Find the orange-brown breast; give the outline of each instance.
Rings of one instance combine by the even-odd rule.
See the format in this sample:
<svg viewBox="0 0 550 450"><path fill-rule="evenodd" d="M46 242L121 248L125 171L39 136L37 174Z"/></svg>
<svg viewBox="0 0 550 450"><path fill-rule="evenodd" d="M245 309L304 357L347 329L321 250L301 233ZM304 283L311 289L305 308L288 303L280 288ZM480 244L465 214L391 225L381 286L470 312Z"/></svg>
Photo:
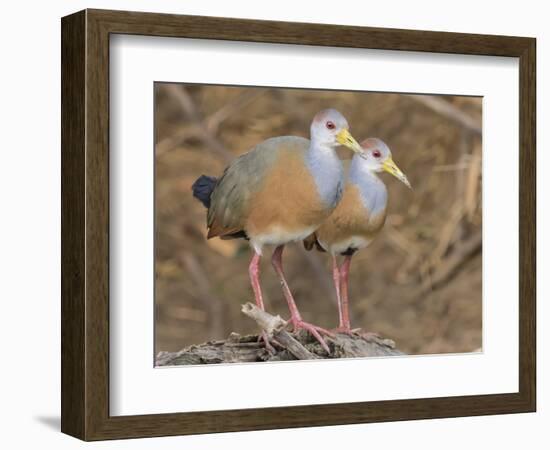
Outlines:
<svg viewBox="0 0 550 450"><path fill-rule="evenodd" d="M320 197L314 180L305 163L304 152L289 150L283 150L270 170L266 173L260 189L252 195L248 217L245 222L245 229L247 233L251 237L269 232L275 228L296 232L311 227L317 227L328 217L332 210L324 205Z"/></svg>
<svg viewBox="0 0 550 450"><path fill-rule="evenodd" d="M359 236L369 240L373 239L383 226L385 221L386 213L386 209L373 216L365 207L361 199L359 188L355 185L348 183L345 188L343 198L329 217L323 223L316 232L317 240L327 246L332 245L355 236Z"/></svg>

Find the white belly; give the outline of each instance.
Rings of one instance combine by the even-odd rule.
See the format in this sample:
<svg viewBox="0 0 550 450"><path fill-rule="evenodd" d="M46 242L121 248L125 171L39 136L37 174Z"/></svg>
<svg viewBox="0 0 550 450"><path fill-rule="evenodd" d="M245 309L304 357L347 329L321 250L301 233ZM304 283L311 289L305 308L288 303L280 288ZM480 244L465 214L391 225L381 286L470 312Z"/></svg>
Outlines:
<svg viewBox="0 0 550 450"><path fill-rule="evenodd" d="M313 226L298 230L290 231L282 229L278 227L274 227L267 233L254 236L249 242L252 247L258 254L262 255L262 247L265 245L273 245L277 246L289 243L303 240L316 230L319 226Z"/></svg>

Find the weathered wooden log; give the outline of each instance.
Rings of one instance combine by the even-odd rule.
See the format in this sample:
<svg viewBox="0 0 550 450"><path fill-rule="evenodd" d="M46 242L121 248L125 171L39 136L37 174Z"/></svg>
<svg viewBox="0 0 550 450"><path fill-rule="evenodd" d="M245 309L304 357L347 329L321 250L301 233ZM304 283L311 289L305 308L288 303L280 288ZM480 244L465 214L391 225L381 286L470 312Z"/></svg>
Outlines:
<svg viewBox="0 0 550 450"><path fill-rule="evenodd" d="M264 343L259 339L259 335L252 335L242 336L234 332L225 340L213 341L187 347L177 352L160 352L156 357L156 366L192 365L224 363L235 363L339 358L354 358L388 356L402 355L403 353L395 348L394 342L371 333L367 334L354 333L353 335L337 334L333 337L324 337L330 349L329 355L314 338L305 332L291 333L286 330L286 322L278 316L274 316L261 310L251 303L246 303L242 308L243 313L254 320L273 340L274 351L268 351Z"/></svg>

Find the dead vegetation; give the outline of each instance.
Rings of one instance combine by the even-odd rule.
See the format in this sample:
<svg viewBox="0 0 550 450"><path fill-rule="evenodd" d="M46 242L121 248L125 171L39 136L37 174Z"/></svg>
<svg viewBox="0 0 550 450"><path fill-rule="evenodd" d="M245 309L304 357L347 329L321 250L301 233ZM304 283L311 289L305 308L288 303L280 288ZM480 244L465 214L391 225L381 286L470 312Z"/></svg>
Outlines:
<svg viewBox="0 0 550 450"><path fill-rule="evenodd" d="M156 366L172 366L206 364L260 362L268 362L346 358L382 357L403 355L402 351L396 350L394 342L371 333L364 335L360 333L346 334L336 334L330 337L325 337L329 352L324 349L320 343L307 332L290 333L287 329L287 323L279 316L274 316L260 309L252 303L245 303L240 310L248 317L255 321L259 329L265 331L270 338L273 345L268 350L258 334L254 335L242 336L236 333L231 333L227 339L211 341L196 345L192 345L177 352L159 352L156 359Z"/></svg>

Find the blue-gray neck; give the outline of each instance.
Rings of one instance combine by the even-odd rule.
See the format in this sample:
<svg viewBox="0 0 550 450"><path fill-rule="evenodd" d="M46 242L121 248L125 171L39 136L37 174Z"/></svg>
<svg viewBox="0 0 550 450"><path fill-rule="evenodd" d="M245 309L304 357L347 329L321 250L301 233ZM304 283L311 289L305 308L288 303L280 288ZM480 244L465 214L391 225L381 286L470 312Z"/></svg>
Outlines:
<svg viewBox="0 0 550 450"><path fill-rule="evenodd" d="M310 147L307 152L306 157L306 163L315 181L319 195L327 208L334 208L340 200L342 195L343 175L343 169L342 164L334 149L330 147L319 145L311 141Z"/></svg>
<svg viewBox="0 0 550 450"><path fill-rule="evenodd" d="M348 178L348 182L355 185L359 188L360 193L363 204L370 214L374 216L382 212L386 209L388 197L386 187L382 180L377 176L375 172L365 166L360 157L355 156L352 160L349 170Z"/></svg>

